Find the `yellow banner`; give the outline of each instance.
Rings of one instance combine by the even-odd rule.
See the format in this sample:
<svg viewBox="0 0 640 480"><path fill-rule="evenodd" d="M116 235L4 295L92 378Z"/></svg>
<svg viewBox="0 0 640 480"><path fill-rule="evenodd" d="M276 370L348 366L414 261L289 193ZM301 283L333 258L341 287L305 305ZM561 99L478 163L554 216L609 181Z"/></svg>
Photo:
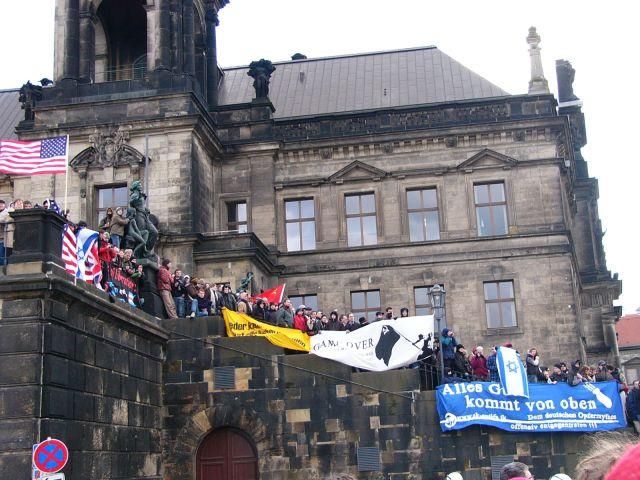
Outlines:
<svg viewBox="0 0 640 480"><path fill-rule="evenodd" d="M225 321L227 336L231 337L254 336L263 336L270 342L275 345L284 348L309 352L310 350L310 339L308 335L297 329L278 327L257 321L245 314L232 311L227 309L223 309L222 314Z"/></svg>

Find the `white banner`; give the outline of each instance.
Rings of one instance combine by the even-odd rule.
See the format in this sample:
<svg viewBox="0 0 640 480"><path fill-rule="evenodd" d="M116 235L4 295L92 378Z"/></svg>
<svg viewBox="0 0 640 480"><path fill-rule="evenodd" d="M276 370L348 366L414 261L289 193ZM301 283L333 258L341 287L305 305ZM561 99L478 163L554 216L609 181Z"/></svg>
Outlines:
<svg viewBox="0 0 640 480"><path fill-rule="evenodd" d="M371 371L382 371L407 366L427 356L427 341L431 345L434 324L432 315L426 316L408 317L375 322L351 332L335 331L325 331L310 337L311 343L310 353L355 367Z"/></svg>

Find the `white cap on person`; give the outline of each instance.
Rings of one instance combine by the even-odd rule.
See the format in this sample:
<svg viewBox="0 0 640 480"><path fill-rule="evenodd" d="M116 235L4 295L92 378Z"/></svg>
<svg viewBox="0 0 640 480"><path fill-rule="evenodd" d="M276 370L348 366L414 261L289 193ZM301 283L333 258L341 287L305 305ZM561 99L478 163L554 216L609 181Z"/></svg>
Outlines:
<svg viewBox="0 0 640 480"><path fill-rule="evenodd" d="M571 477L566 474L560 473L554 475L548 480L572 480Z"/></svg>
<svg viewBox="0 0 640 480"><path fill-rule="evenodd" d="M447 475L445 480L464 480L462 475L458 472L453 472Z"/></svg>

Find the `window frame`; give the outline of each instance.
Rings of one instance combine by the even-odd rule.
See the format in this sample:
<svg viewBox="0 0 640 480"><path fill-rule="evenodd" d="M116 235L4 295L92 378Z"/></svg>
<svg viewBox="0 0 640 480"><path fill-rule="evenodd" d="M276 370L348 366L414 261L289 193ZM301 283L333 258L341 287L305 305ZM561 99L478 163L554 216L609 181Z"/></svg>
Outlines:
<svg viewBox="0 0 640 480"><path fill-rule="evenodd" d="M126 210L128 207L128 184L124 183L113 183L115 184L94 185L95 199L95 207L94 211L95 219L95 225L97 226L101 220L101 211L106 214L106 210L110 208L114 210L118 208L123 208ZM100 191L112 190L111 191L112 204L103 208L100 208ZM125 198L127 199L125 205L115 205L115 203L113 191L121 188L125 189Z"/></svg>
<svg viewBox="0 0 640 480"><path fill-rule="evenodd" d="M343 204L345 219L345 223L346 241L347 247L365 247L378 245L378 207L377 203L376 192L372 191L361 192L345 193L343 196ZM373 217L375 230L375 242L366 244L364 242L364 223L363 219L366 217ZM350 244L349 225L349 220L354 218L359 219L359 235L360 243L356 245ZM370 195L373 197L373 205L374 209L373 213L363 213L362 204L362 197ZM348 213L347 208L347 199L353 197L358 197L358 214Z"/></svg>
<svg viewBox="0 0 640 480"><path fill-rule="evenodd" d="M319 307L318 304L318 297L317 293L308 293L304 294L289 295L288 298L291 302L294 309L297 309L298 306L302 304L307 307L311 307L313 311L314 310L317 311ZM315 297L315 308L310 306L309 298ZM295 301L292 299L301 299Z"/></svg>
<svg viewBox="0 0 640 480"><path fill-rule="evenodd" d="M350 313L353 313L356 321L358 321L359 317L364 316L367 320L371 321L375 320L375 316L376 312L381 311L382 298L381 297L381 289L371 289L369 290L358 290L350 291L349 300L350 298ZM364 293L364 309L355 309L354 306L353 295L358 293ZM368 293L372 293L377 291L378 297L378 305L374 307L369 307L367 299L368 299Z"/></svg>
<svg viewBox="0 0 640 480"><path fill-rule="evenodd" d="M417 286L413 287L414 312L416 316L425 315L433 315L433 309L429 302L429 289L433 287L433 285L429 285L427 286ZM425 289L427 297L427 304L418 304L417 299L416 292L421 289ZM421 314L418 313L418 308L425 308L429 311L427 313Z"/></svg>
<svg viewBox="0 0 640 480"><path fill-rule="evenodd" d="M484 304L486 325L488 330L492 331L508 329L519 329L516 296L516 287L514 279L508 279L506 280L490 280L482 282L482 288ZM512 303L513 305L514 324L505 325L503 316L502 305L506 303ZM488 308L486 307L490 304L496 304L500 307L498 308L499 316L499 326L490 326ZM492 284L496 285L497 291L497 299L487 299L485 285ZM502 297L500 291L500 283L510 283L513 296L511 297Z"/></svg>
<svg viewBox="0 0 640 480"><path fill-rule="evenodd" d="M318 239L317 225L316 202L314 197L298 197L294 198L288 198L284 199L284 239L287 250L287 252L297 252L312 251L317 249L317 237ZM313 248L304 248L303 238L304 240L302 224L306 222L313 222L313 232L314 236L313 241ZM300 247L299 249L290 249L289 242L289 237L287 227L290 224L298 224L298 239ZM287 219L287 203L298 202L298 217L294 219ZM313 208L313 217L302 217L302 203L304 201L310 201Z"/></svg>
<svg viewBox="0 0 640 480"><path fill-rule="evenodd" d="M249 220L248 202L242 198L238 200L234 200L226 201L226 213L227 221L226 226L228 231L235 231L238 233L249 233L249 225L248 218ZM238 216L237 206L244 204L245 208L245 220L241 221L237 220L232 222L229 218L230 213L235 209L236 220ZM240 227L244 225L245 227L245 232L241 231Z"/></svg>
<svg viewBox="0 0 640 480"><path fill-rule="evenodd" d="M475 215L477 236L482 237L509 235L509 218L506 182L503 180L498 180L494 181L485 181L473 183L473 199ZM489 208L490 222L490 233L483 234L481 231L481 227L478 214L480 208ZM496 224L495 219L495 209L504 208L505 229L504 233L496 233L495 228ZM476 200L476 187L488 187L488 203L478 203ZM504 200L500 201L492 202L491 193L491 185L502 185L502 192Z"/></svg>
<svg viewBox="0 0 640 480"><path fill-rule="evenodd" d="M409 241L412 242L436 241L441 239L440 231L441 227L440 210L438 193L438 189L435 185L430 187L413 187L405 189L405 195L407 218L407 224ZM411 226L410 215L413 213L417 213L422 214L422 233L425 238L418 240L411 239ZM435 212L437 219L437 238L428 238L428 230L424 221L428 212ZM424 192L432 189L435 193L435 207L424 207ZM416 209L409 206L409 196L410 192L420 192L421 207Z"/></svg>

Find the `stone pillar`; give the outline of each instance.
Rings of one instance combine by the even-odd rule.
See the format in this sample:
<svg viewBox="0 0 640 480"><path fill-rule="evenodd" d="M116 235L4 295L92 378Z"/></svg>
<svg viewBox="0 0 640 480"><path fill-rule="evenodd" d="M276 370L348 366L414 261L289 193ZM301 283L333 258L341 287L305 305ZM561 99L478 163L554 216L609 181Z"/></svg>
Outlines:
<svg viewBox="0 0 640 480"><path fill-rule="evenodd" d="M95 79L95 36L94 17L92 13L88 11L80 13L79 28L80 43L79 46L79 75L81 80L92 84Z"/></svg>
<svg viewBox="0 0 640 480"><path fill-rule="evenodd" d="M154 36L155 42L155 70L170 70L170 38L171 34L170 29L170 0L157 0L157 21L153 30L149 29L149 34Z"/></svg>
<svg viewBox="0 0 640 480"><path fill-rule="evenodd" d="M184 61L183 68L185 73L191 76L195 76L195 53L194 22L194 7L193 0L183 0L183 13L182 19L183 31L182 35L183 41L183 57Z"/></svg>
<svg viewBox="0 0 640 480"><path fill-rule="evenodd" d="M209 9L206 13L205 22L206 20L207 40L206 52L207 62L207 86L206 86L208 106L212 110L217 104L217 98L219 79L219 74L217 62L216 29L219 23L216 9Z"/></svg>
<svg viewBox="0 0 640 480"><path fill-rule="evenodd" d="M158 55L156 51L157 47L155 35L157 27L157 16L155 6L151 5L145 5L144 7L147 17L147 68L148 72L154 71L156 67L156 62L158 58Z"/></svg>
<svg viewBox="0 0 640 480"><path fill-rule="evenodd" d="M79 0L69 0L66 7L65 28L65 38L63 60L63 66L62 79L77 79L79 75L79 46L80 42L79 27Z"/></svg>
<svg viewBox="0 0 640 480"><path fill-rule="evenodd" d="M538 35L535 27L530 27L528 36L527 37L527 42L530 46L531 76L528 93L531 94L548 94L549 93L548 83L544 76L539 45L540 41L540 36Z"/></svg>

